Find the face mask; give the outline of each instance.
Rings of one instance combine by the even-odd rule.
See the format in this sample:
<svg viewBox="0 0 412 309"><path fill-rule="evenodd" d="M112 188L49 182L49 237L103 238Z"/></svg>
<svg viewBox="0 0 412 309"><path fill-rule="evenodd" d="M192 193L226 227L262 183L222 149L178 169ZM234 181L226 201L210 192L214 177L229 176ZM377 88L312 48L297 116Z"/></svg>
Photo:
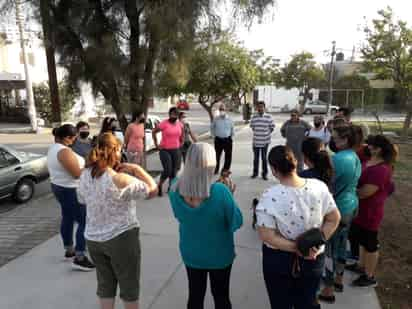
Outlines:
<svg viewBox="0 0 412 309"><path fill-rule="evenodd" d="M170 123L175 123L177 120L178 119L174 117L170 117L169 120Z"/></svg>
<svg viewBox="0 0 412 309"><path fill-rule="evenodd" d="M226 115L226 112L224 111L219 111L219 115L223 117L224 116Z"/></svg>
<svg viewBox="0 0 412 309"><path fill-rule="evenodd" d="M90 132L86 131L83 131L79 133L79 135L81 139L85 139L89 136Z"/></svg>
<svg viewBox="0 0 412 309"><path fill-rule="evenodd" d="M144 117L140 119L139 122L140 123L145 123L145 118Z"/></svg>
<svg viewBox="0 0 412 309"><path fill-rule="evenodd" d="M323 124L320 122L314 122L314 126L317 128L318 128Z"/></svg>

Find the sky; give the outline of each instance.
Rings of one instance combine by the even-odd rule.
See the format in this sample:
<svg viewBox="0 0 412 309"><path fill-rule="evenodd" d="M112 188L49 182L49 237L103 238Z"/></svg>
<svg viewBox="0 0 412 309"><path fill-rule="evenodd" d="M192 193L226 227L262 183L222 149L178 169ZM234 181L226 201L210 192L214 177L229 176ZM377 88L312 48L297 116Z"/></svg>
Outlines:
<svg viewBox="0 0 412 309"><path fill-rule="evenodd" d="M330 57L324 51L331 51L332 41L336 41L337 50L344 52L346 58L350 58L354 45L358 51L360 44L365 37L362 29L365 24L365 19L370 22L374 18L378 16L377 11L390 5L396 16L405 21L412 27L412 0L406 0L289 0L277 0L273 16L264 20L262 24L255 23L249 30L243 27L237 30L236 34L240 40L244 42L245 46L250 49L263 49L266 55L280 59L282 63L289 60L291 55L305 50L314 54L317 61L324 63L329 61Z"/></svg>

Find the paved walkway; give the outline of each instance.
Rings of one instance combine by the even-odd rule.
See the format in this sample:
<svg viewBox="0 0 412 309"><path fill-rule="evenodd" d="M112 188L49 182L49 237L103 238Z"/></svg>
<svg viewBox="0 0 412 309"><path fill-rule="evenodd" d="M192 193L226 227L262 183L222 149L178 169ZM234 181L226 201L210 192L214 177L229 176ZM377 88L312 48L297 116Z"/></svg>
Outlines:
<svg viewBox="0 0 412 309"><path fill-rule="evenodd" d="M0 308L15 309L27 308L44 309L98 308L95 295L96 281L94 273L85 273L72 271L69 264L63 262L60 237L56 236L20 257L0 268ZM138 214L142 224L142 272L141 309L185 309L187 290L186 276L178 251L178 228L171 212L167 197L151 199L138 207ZM257 196L275 180L268 182L249 179L252 158L249 131L246 127L238 133L235 140L233 171L233 177L238 186L236 197L244 215L245 224L236 235L237 257L234 264L231 285L233 308L239 309L262 308L270 308L262 277L260 243L256 234L251 227L250 201L253 197ZM374 289L354 289L347 287L345 293L337 296L337 304L330 306L326 305L322 308L349 308L380 309ZM149 169L159 168L158 156L150 156ZM213 308L211 297L208 292L205 308ZM273 138L277 142L281 142L278 131ZM119 301L116 308L122 308ZM52 199L47 203L56 203Z"/></svg>

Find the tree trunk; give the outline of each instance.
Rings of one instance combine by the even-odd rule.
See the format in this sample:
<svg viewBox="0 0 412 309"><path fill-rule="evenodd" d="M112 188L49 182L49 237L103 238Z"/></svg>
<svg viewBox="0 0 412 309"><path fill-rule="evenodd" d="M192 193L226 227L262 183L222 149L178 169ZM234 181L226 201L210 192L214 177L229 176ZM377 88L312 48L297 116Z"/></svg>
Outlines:
<svg viewBox="0 0 412 309"><path fill-rule="evenodd" d="M406 117L405 116L402 132L402 138L405 138L405 140L408 136L408 132L411 125L412 115L412 109L410 106L407 112Z"/></svg>
<svg viewBox="0 0 412 309"><path fill-rule="evenodd" d="M139 45L140 38L141 34L140 27L140 17L144 8L144 4L138 9L136 1L131 1L125 0L125 7L126 15L128 19L130 27L130 37L129 41L130 55L129 78L130 104L130 108L132 113L140 112L144 109L139 91L140 86L139 82L140 78L142 62L142 56L141 49Z"/></svg>
<svg viewBox="0 0 412 309"><path fill-rule="evenodd" d="M60 124L62 120L61 118L61 114L58 83L56 71L55 54L54 46L52 36L50 29L50 4L49 0L40 0L40 11L42 23L43 33L43 39L45 46L48 73L50 94L51 103L52 119L53 124Z"/></svg>
<svg viewBox="0 0 412 309"><path fill-rule="evenodd" d="M203 96L199 95L198 101L201 106L207 111L210 120L210 124L211 122L212 124L214 117L212 110L212 106L209 106L207 103L208 100L205 100Z"/></svg>
<svg viewBox="0 0 412 309"><path fill-rule="evenodd" d="M402 92L402 97L405 107L406 105L407 111L404 121L401 135L405 140L408 136L408 132L411 125L412 115L412 99L411 94L405 91Z"/></svg>

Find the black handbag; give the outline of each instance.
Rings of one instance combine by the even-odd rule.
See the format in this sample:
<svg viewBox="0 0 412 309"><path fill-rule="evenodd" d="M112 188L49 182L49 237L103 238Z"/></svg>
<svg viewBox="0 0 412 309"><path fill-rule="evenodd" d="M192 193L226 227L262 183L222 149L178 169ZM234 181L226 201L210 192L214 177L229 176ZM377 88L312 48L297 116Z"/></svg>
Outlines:
<svg viewBox="0 0 412 309"><path fill-rule="evenodd" d="M302 254L303 258L309 256L309 252L311 248L316 247L320 247L320 246L325 244L326 240L322 232L319 228L313 228L309 230L300 235L296 240L297 246L298 251Z"/></svg>

